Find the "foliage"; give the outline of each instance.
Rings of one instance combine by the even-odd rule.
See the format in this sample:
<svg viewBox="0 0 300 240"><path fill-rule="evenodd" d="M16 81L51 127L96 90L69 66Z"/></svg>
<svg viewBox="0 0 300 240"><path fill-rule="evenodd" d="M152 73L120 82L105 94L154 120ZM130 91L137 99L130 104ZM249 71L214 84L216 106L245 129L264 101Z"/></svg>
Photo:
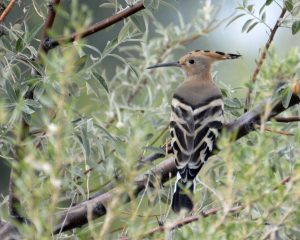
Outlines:
<svg viewBox="0 0 300 240"><path fill-rule="evenodd" d="M110 183L116 185L113 199L105 216L73 231L58 234L55 238L93 239L114 239L122 234L134 239L163 237L177 239L262 239L272 236L295 239L299 238L300 217L298 204L299 192L299 127L297 123L280 124L275 122L263 123L259 130L233 144L225 133L220 140L220 153L211 159L200 174L195 196L197 213L216 207L223 209L214 216L210 216L176 230L144 236L146 232L162 222L165 226L182 218L169 211L173 181L163 186L157 186L155 179L151 180L155 187L148 186L137 198L125 204L125 194L134 197L133 182L150 167L136 168L139 158L148 154L161 151L161 147L169 137L167 131L170 110L169 101L175 87L183 78L182 73L176 69L144 70L148 66L159 62L175 60L174 51L215 29L217 9L208 1L204 1L194 17L185 23L180 11L176 10L179 24L172 23L165 26L155 18L155 11L163 6L174 8L168 1L145 1L147 9L124 20L118 34L107 42L103 49L98 49L81 39L73 43L60 46L43 55L39 61L34 61L38 54L37 42L43 23L41 19L38 25L30 26L27 17L37 11L39 15L46 16L47 8L45 4L38 9L31 6L23 21L10 25L3 25L6 34L0 37L0 96L0 142L1 160L15 169L16 194L21 201L19 209L31 221L32 225L17 224L23 239L49 239L57 221L56 212L90 198ZM278 56L275 48L269 52L254 88L253 96L257 104L261 99L271 96L280 98L285 104L289 102L288 84L299 79L299 49L291 49L283 59ZM84 29L96 19L88 7L77 1L72 1L69 13L61 6L57 8L58 17L66 21L64 34ZM268 1L259 9L259 16L254 15L258 5L244 1L238 8L244 14L235 16L234 21L243 16L250 17L240 29L248 34L257 24L264 24L267 16L265 9L276 1ZM236 97L236 90L225 84L221 89L224 95L227 118L232 119L242 114L244 99ZM299 3L295 1L283 1L289 13L282 23L291 28L294 35L299 31ZM118 1L109 1L99 6L113 12L120 11L128 6ZM8 198L3 198L0 210L2 218L13 222L7 212ZM280 129L294 133L293 137L264 132L265 128ZM235 214L230 214L228 210L237 204L246 204L245 209ZM289 176L293 179L285 186L278 185L281 180ZM297 108L285 111L287 115L299 115ZM61 35L52 27L50 37L54 39ZM29 124L29 134L24 138L24 125ZM106 62L115 59L111 67ZM129 5L136 1L127 1Z"/></svg>

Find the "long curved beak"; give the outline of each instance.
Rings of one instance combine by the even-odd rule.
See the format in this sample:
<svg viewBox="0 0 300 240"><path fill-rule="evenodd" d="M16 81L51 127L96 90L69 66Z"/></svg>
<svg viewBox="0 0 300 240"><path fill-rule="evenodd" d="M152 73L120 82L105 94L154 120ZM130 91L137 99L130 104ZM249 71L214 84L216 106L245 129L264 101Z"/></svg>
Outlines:
<svg viewBox="0 0 300 240"><path fill-rule="evenodd" d="M178 62L174 62L166 63L158 64L147 67L147 69L150 69L162 67L181 67L181 64L177 61Z"/></svg>

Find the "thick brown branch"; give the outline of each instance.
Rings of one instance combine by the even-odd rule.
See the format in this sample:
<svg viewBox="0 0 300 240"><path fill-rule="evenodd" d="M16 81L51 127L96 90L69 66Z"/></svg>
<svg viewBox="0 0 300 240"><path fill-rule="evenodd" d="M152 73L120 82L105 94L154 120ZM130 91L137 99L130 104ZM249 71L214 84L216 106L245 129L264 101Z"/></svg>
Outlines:
<svg viewBox="0 0 300 240"><path fill-rule="evenodd" d="M88 222L88 212L92 219L100 217L106 214L106 209L113 198L115 190L113 189L88 201L86 201L59 213L60 222L53 231L55 233L72 229L83 225ZM256 107L243 115L234 121L225 126L226 131L229 132L234 133L236 137L235 140L239 139L255 129L255 124L261 124L262 115L265 115L265 105L270 102L270 98L263 101ZM154 176L162 185L176 175L176 170L175 163L173 158L169 158L154 167L147 173L138 177L134 184L136 197L147 185L149 176L152 175L151 180ZM286 110L282 105L280 101L272 105L272 109L267 116L265 120L268 120ZM291 99L290 103L288 107L292 107L300 102L299 97L295 93ZM127 202L131 200L127 195ZM157 157L161 157L161 155L157 155Z"/></svg>
<svg viewBox="0 0 300 240"><path fill-rule="evenodd" d="M10 0L9 4L7 5L5 9L2 13L0 17L0 23L1 23L3 22L5 18L11 10L15 2L15 0Z"/></svg>
<svg viewBox="0 0 300 240"><path fill-rule="evenodd" d="M282 19L284 16L286 12L286 10L287 9L283 8L280 15L277 20L271 32L267 42L265 45L264 49L263 49L256 67L251 78L251 84L253 84L256 82L257 76L261 69L261 67L266 57L266 55L271 44L277 31L281 24ZM245 103L245 113L249 108L250 110L251 100L252 86L248 88L248 90Z"/></svg>
<svg viewBox="0 0 300 240"><path fill-rule="evenodd" d="M80 32L75 32L73 33L69 36L65 37L61 37L56 40L45 42L43 48L47 50L48 51L56 47L61 44L65 43L72 42L79 38L83 38L102 30L134 14L139 11L143 10L145 7L143 1L140 1L134 5L123 10L115 15L101 21L95 24Z"/></svg>

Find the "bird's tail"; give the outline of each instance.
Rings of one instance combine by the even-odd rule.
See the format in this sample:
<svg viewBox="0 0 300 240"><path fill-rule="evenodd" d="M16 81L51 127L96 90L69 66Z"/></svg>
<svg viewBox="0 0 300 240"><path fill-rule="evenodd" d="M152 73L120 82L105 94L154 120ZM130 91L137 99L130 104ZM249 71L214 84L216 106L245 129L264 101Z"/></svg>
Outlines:
<svg viewBox="0 0 300 240"><path fill-rule="evenodd" d="M173 195L172 202L172 210L175 212L180 212L180 210L185 209L189 211L190 212L193 208L193 203L191 199L188 195L188 191L190 191L192 193L194 189L194 185L193 181L190 181L184 182L180 179L178 179L175 184L175 191Z"/></svg>

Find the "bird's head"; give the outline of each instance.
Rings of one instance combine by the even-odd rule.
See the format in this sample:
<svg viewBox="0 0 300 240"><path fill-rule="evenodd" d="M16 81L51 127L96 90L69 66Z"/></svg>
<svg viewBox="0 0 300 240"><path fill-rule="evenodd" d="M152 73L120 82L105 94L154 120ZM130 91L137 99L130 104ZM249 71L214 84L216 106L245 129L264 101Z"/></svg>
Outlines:
<svg viewBox="0 0 300 240"><path fill-rule="evenodd" d="M211 65L215 62L228 59L235 59L240 57L241 55L237 54L233 54L216 51L199 50L195 50L185 55L178 60L180 61L175 62L165 63L154 65L147 68L148 69L156 68L161 67L179 67L183 69L187 76L198 74L201 74L206 71L210 71L211 67Z"/></svg>

